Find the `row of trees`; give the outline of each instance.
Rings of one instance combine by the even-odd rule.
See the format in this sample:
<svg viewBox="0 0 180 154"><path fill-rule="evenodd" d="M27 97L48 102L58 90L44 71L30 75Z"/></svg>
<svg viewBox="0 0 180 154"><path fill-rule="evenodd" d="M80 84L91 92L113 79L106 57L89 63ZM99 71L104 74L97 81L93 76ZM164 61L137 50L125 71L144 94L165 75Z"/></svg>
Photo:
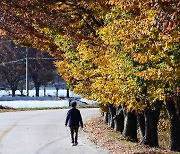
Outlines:
<svg viewBox="0 0 180 154"><path fill-rule="evenodd" d="M107 112L110 125L120 131L131 139L137 140L137 121L138 121L141 133L141 142L153 146L158 146L157 125L162 104L165 105L171 124L171 138L170 149L180 151L180 112L179 89L179 66L180 52L179 17L180 5L178 0L94 0L90 1L86 0L56 0L48 1L44 0L28 1L23 0L15 1L2 0L0 4L3 8L0 13L1 17L1 33L13 39L18 43L35 47L47 50L55 57L64 59L56 63L59 72L66 80L70 88L77 93L83 95L88 98L98 100L101 104L103 110Z"/></svg>
<svg viewBox="0 0 180 154"><path fill-rule="evenodd" d="M22 95L23 95L23 90L25 89L26 79L26 54L28 54L28 70L27 70L29 74L28 76L29 80L33 82L36 90L36 96L39 96L39 90L40 86L49 84L48 83L48 82L52 82L56 75L56 69L53 63L53 58L46 52L41 52L35 49L30 49L26 50L26 49L16 45L10 40L2 40L0 43L0 76L1 84L2 84L6 87L11 89L12 91L12 96L15 96L15 92L17 89L20 90Z"/></svg>

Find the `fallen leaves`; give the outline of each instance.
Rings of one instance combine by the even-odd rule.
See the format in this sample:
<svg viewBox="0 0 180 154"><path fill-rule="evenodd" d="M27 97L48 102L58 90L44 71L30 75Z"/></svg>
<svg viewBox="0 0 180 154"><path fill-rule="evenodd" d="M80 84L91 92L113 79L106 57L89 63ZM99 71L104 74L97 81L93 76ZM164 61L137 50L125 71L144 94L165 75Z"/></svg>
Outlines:
<svg viewBox="0 0 180 154"><path fill-rule="evenodd" d="M89 133L89 139L99 146L109 151L113 154L173 154L174 152L167 150L166 150L159 148L153 148L146 146L142 145L138 143L127 141L119 132L115 132L113 129L109 128L108 127L106 124L104 124L101 117L96 117L87 121L83 131Z"/></svg>

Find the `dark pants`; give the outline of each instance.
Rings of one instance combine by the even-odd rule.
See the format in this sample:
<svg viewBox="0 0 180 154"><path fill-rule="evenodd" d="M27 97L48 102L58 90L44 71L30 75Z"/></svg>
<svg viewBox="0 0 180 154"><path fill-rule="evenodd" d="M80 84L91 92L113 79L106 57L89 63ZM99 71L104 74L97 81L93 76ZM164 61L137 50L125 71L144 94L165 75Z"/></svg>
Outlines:
<svg viewBox="0 0 180 154"><path fill-rule="evenodd" d="M76 126L72 126L74 127L70 127L71 135L72 143L75 143L73 142L77 143L78 135L78 128L80 127Z"/></svg>

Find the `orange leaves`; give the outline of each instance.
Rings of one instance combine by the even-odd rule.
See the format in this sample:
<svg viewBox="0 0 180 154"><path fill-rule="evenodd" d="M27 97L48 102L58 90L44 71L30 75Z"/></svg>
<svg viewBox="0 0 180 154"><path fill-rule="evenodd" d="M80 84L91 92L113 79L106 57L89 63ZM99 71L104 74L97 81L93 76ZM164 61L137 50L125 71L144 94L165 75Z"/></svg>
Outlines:
<svg viewBox="0 0 180 154"><path fill-rule="evenodd" d="M5 36L6 35L6 31L5 31L2 29L0 29L0 34L1 36Z"/></svg>
<svg viewBox="0 0 180 154"><path fill-rule="evenodd" d="M175 26L176 28L177 22L177 21L165 21L163 24L163 28L165 33L171 31Z"/></svg>
<svg viewBox="0 0 180 154"><path fill-rule="evenodd" d="M134 54L134 58L139 62L142 63L146 63L150 60L149 59L147 55L147 53L136 53L138 54Z"/></svg>
<svg viewBox="0 0 180 154"><path fill-rule="evenodd" d="M93 4L89 1L79 1L77 6L86 6L83 11L78 12L78 13L82 14L82 18L77 18L77 12L79 10L72 10L70 6L59 6L56 11L65 9L64 12L73 20L65 20L70 22L69 27L65 27L66 35L61 35L51 36L55 39L56 44L63 53L64 61L57 63L58 70L71 85L76 92L94 99L105 104L110 103L116 106L123 104L130 111L134 110L140 112L146 107L144 102L136 102L136 98L142 97L142 86L148 85L147 90L148 99L153 102L157 99L164 100L163 89L166 83L167 83L175 87L178 76L177 69L177 64L173 63L176 52L175 42L179 42L179 33L176 27L178 24L175 19L178 14L171 14L171 20L165 21L164 15L161 9L156 9L160 6L159 1L143 0L138 0L134 1L130 0L107 0L101 1L104 5L107 3L111 5L112 9L106 12L108 10L100 10L106 7L99 6L99 1ZM164 30L170 34L163 33L158 26L159 21L162 21L164 26ZM93 24L93 19L99 22L100 26ZM87 9L91 10L94 14L87 14ZM171 56L167 55L169 51L173 52ZM93 29L97 36L91 34ZM44 28L46 34L48 34L48 30ZM71 10L67 13L67 8ZM145 6L145 2L149 7ZM102 25L100 23L103 19Z"/></svg>
<svg viewBox="0 0 180 154"><path fill-rule="evenodd" d="M152 68L141 72L139 72L136 73L137 75L142 77L147 80L156 80L158 78L159 80L162 76L162 72L161 71L157 69Z"/></svg>
<svg viewBox="0 0 180 154"><path fill-rule="evenodd" d="M144 52L136 53L134 53L132 54L135 61L137 61L142 64L146 64L147 63L152 62L156 63L160 61L160 58L161 60L163 56L164 57L163 53L154 54L152 50L148 50L148 51L145 50ZM156 49L155 52L157 52Z"/></svg>
<svg viewBox="0 0 180 154"><path fill-rule="evenodd" d="M134 100L142 95L141 86L148 83L148 94L152 97L151 100L158 97L162 99L162 89L166 83L176 86L176 81L178 77L178 61L176 57L178 56L178 43L180 39L180 33L178 28L179 24L179 16L178 12L174 11L174 5L161 6L160 1L148 0L99 0L87 1L80 0L78 1L65 1L67 3L54 1L43 1L43 5L40 5L39 1L24 1L22 5L29 4L29 8L23 8L19 9L20 4L18 3L10 8L11 12L6 11L8 25L4 25L3 30L17 40L24 43L30 43L39 47L50 50L56 58L63 57L64 59L56 63L59 73L65 78L72 89L78 93L100 101L105 104L109 102L115 105L124 104L130 110L143 110L144 106L143 102L138 103ZM13 15L13 22L8 19ZM6 0L2 0L8 4L10 3ZM19 26L14 26L15 21ZM2 6L7 10L9 8ZM12 31L18 34L10 33Z"/></svg>
<svg viewBox="0 0 180 154"><path fill-rule="evenodd" d="M163 22L163 31L166 33L170 31L178 25L179 21L175 19L177 18L176 15L177 17L176 13L177 14L176 10L175 12L170 15L169 14L170 20L167 19L167 20Z"/></svg>
<svg viewBox="0 0 180 154"><path fill-rule="evenodd" d="M145 2L146 3L150 1L148 0L138 0L134 1L130 0L110 0L109 3L109 4L118 6L122 11L126 12L126 13L131 11L132 12L136 15L138 15L136 16L140 15L141 9Z"/></svg>
<svg viewBox="0 0 180 154"><path fill-rule="evenodd" d="M164 68L148 68L147 70L139 72L136 73L136 75L140 76L146 80L158 81L158 80L162 82L163 83L167 83L165 82L176 80L178 76L177 76L176 72L177 74L176 70L173 70L173 68L167 66Z"/></svg>

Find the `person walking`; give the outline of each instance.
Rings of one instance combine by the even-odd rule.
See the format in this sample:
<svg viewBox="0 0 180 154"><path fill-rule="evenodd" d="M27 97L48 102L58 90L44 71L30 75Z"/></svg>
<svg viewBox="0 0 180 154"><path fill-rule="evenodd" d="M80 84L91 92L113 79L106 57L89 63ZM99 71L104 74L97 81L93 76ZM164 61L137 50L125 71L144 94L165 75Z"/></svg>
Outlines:
<svg viewBox="0 0 180 154"><path fill-rule="evenodd" d="M78 141L77 143L78 137L78 130L80 125L82 129L83 127L83 123L80 111L76 108L77 103L74 101L72 101L71 104L72 107L67 113L65 124L66 127L67 125L67 123L70 128L71 135L72 145L74 146L78 145Z"/></svg>

